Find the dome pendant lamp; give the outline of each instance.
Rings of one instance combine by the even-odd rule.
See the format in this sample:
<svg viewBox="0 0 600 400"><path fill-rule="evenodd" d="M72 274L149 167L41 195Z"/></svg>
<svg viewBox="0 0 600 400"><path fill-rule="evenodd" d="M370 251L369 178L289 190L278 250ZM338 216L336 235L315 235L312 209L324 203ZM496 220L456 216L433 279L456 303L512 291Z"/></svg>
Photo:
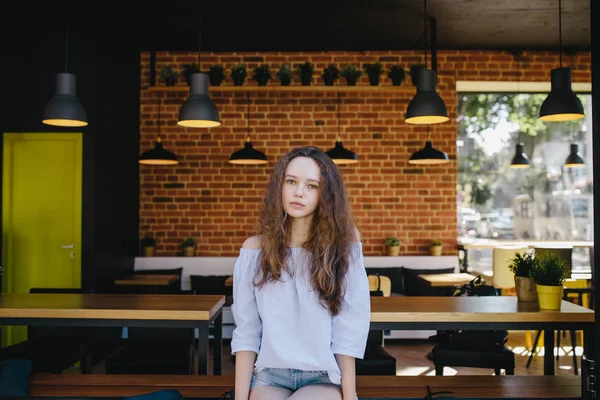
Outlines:
<svg viewBox="0 0 600 400"><path fill-rule="evenodd" d="M570 147L570 153L568 157L566 158L564 166L570 168L579 168L584 167L585 164L584 161L578 152L578 145L576 144L571 144Z"/></svg>
<svg viewBox="0 0 600 400"><path fill-rule="evenodd" d="M229 163L233 164L244 165L254 165L267 164L268 162L265 153L262 152L253 148L252 143L250 140L250 99L248 94L247 99L247 134L244 148L235 152L230 155Z"/></svg>
<svg viewBox="0 0 600 400"><path fill-rule="evenodd" d="M434 70L423 69L417 72L416 86L417 92L408 105L406 112L405 122L411 124L433 124L445 122L449 120L447 109L445 104L441 97L436 93L436 84L437 76ZM425 69L427 64L427 0L424 0L424 27Z"/></svg>
<svg viewBox="0 0 600 400"><path fill-rule="evenodd" d="M561 0L559 0L559 51L560 67L555 69L551 70L551 89L547 97L541 105L539 119L546 122L552 122L574 120L584 118L584 112L582 103L573 91L571 86L572 80L571 68L562 67L562 45Z"/></svg>
<svg viewBox="0 0 600 400"><path fill-rule="evenodd" d="M164 149L160 135L160 120L162 100L159 104L158 114L157 129L157 137L154 148L148 150L140 155L138 160L140 164L149 165L176 165L179 163L178 158L175 154L165 149Z"/></svg>
<svg viewBox="0 0 600 400"><path fill-rule="evenodd" d="M524 151L524 143L521 142L516 145L516 151L514 156L511 162L510 168L518 168L522 169L525 168L529 168L529 160L527 156Z"/></svg>
<svg viewBox="0 0 600 400"><path fill-rule="evenodd" d="M209 95L209 78L207 74L199 72L190 75L190 95L187 100L183 103L180 109L177 124L184 127L205 128L217 127L221 125L219 111ZM200 66L200 49L201 37L199 32L199 49L198 60Z"/></svg>
<svg viewBox="0 0 600 400"><path fill-rule="evenodd" d="M339 165L344 164L354 164L358 163L358 157L355 153L348 149L344 148L340 135L340 92L338 92L337 97L337 113L338 131L335 144L335 147L325 152L331 158L334 163Z"/></svg>
<svg viewBox="0 0 600 400"><path fill-rule="evenodd" d="M431 139L431 135L428 127L428 138L423 149L419 150L412 154L408 162L411 164L425 165L432 164L444 164L449 163L449 159L447 153L434 148Z"/></svg>
<svg viewBox="0 0 600 400"><path fill-rule="evenodd" d="M88 125L87 116L85 109L79 101L76 95L76 76L67 72L68 48L68 20L66 17L65 64L65 73L56 73L56 91L54 96L46 106L42 122L47 125L65 127L82 127Z"/></svg>

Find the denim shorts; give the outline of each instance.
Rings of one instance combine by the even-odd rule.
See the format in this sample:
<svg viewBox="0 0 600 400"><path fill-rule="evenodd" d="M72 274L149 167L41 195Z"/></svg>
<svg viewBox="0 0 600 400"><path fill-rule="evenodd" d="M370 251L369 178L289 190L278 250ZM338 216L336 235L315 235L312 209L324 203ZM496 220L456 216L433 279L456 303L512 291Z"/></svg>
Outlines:
<svg viewBox="0 0 600 400"><path fill-rule="evenodd" d="M293 392L306 385L315 384L333 384L329 378L327 371L306 371L294 369L280 368L265 368L257 372L254 371L250 385L250 389L260 386L274 386L284 388L292 391ZM341 385L337 385L336 386L341 387Z"/></svg>

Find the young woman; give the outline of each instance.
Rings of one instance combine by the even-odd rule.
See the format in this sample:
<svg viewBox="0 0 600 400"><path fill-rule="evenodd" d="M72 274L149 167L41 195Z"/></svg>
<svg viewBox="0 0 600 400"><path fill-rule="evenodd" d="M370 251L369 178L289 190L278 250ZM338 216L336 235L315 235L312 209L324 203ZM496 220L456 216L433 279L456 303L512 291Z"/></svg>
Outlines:
<svg viewBox="0 0 600 400"><path fill-rule="evenodd" d="M370 321L370 304L368 280L365 271L358 232L354 226L343 180L338 168L324 152L315 147L304 147L288 152L276 165L268 185L260 218L259 234L244 241L234 268L234 317L236 324L231 344L236 360L235 400L326 399L356 400L355 358L363 358Z"/></svg>

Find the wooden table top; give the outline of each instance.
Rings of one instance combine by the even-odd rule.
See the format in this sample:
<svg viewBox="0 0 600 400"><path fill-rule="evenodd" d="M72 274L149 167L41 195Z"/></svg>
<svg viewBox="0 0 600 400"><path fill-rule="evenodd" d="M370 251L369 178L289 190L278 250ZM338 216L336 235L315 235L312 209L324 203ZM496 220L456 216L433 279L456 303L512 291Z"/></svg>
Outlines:
<svg viewBox="0 0 600 400"><path fill-rule="evenodd" d="M429 283L433 287L449 287L457 285L462 285L470 282L477 277L467 273L449 273L445 274L423 274L419 275L419 277Z"/></svg>
<svg viewBox="0 0 600 400"><path fill-rule="evenodd" d="M115 285L125 285L148 286L167 286L178 280L179 280L179 275L156 275L150 274L146 275L140 274L135 274L119 278L114 281Z"/></svg>
<svg viewBox="0 0 600 400"><path fill-rule="evenodd" d="M0 318L50 318L73 319L152 320L206 321L212 319L225 304L225 295L182 295L110 294L0 294Z"/></svg>
<svg viewBox="0 0 600 400"><path fill-rule="evenodd" d="M516 296L448 297L402 296L394 296L390 297L371 297L371 322L513 322L594 322L594 311L563 300L560 311L540 310L537 302L527 303L518 303Z"/></svg>
<svg viewBox="0 0 600 400"><path fill-rule="evenodd" d="M233 276L231 276L227 278L225 282L225 286L228 287L232 287L233 285Z"/></svg>

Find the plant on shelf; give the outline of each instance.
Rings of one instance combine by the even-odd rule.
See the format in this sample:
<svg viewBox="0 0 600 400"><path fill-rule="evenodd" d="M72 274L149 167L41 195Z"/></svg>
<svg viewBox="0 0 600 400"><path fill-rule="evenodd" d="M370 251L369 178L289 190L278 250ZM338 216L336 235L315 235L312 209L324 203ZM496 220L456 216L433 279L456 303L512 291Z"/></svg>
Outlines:
<svg viewBox="0 0 600 400"><path fill-rule="evenodd" d="M231 77L233 81L235 86L241 86L243 85L248 73L245 64L236 64L232 67L231 72Z"/></svg>
<svg viewBox="0 0 600 400"><path fill-rule="evenodd" d="M388 256L398 256L399 254L399 249L400 241L398 238L394 237L387 237L385 241L385 248L386 246Z"/></svg>
<svg viewBox="0 0 600 400"><path fill-rule="evenodd" d="M291 68L287 65L283 64L280 68L276 74L276 78L280 80L281 86L289 86L293 77L293 72Z"/></svg>
<svg viewBox="0 0 600 400"><path fill-rule="evenodd" d="M308 61L304 63L299 65L298 68L298 74L302 85L305 86L310 86L312 79L313 74L314 72L314 68L313 64Z"/></svg>
<svg viewBox="0 0 600 400"><path fill-rule="evenodd" d="M369 80L371 86L375 86L379 85L380 77L384 70L382 65L379 61L374 63L365 63L363 66L368 76Z"/></svg>
<svg viewBox="0 0 600 400"><path fill-rule="evenodd" d="M194 256L195 252L196 242L194 238L192 237L188 237L183 241L181 245L183 252L184 256L189 257Z"/></svg>
<svg viewBox="0 0 600 400"><path fill-rule="evenodd" d="M215 65L210 67L208 71L209 81L212 86L220 86L221 84L226 78L224 67Z"/></svg>
<svg viewBox="0 0 600 400"><path fill-rule="evenodd" d="M353 65L348 65L342 70L341 75L342 77L346 78L347 84L349 86L356 86L357 80L359 78L362 76L362 71L358 69Z"/></svg>
<svg viewBox="0 0 600 400"><path fill-rule="evenodd" d="M199 67L198 64L193 63L189 63L184 66L184 68L182 72L185 79L188 85L190 85L190 79L192 74L201 72Z"/></svg>
<svg viewBox="0 0 600 400"><path fill-rule="evenodd" d="M536 284L534 280L531 276L532 271L535 267L538 260L534 258L533 253L524 253L524 254L517 252L509 261L507 267L514 274L515 290L519 302L536 302L538 301Z"/></svg>
<svg viewBox="0 0 600 400"><path fill-rule="evenodd" d="M405 78L406 76L404 69L399 65L393 65L389 70L387 75L392 81L392 85L395 86L400 86Z"/></svg>
<svg viewBox="0 0 600 400"><path fill-rule="evenodd" d="M430 254L433 256L441 256L442 252L442 242L439 240L433 240L431 241L430 250Z"/></svg>
<svg viewBox="0 0 600 400"><path fill-rule="evenodd" d="M417 63L419 64L415 64L410 67L410 72L411 80L413 85L416 86L418 72L421 70L427 69L426 68L425 64L421 63Z"/></svg>
<svg viewBox="0 0 600 400"><path fill-rule="evenodd" d="M146 235L141 239L140 243L142 250L142 255L145 257L150 257L154 255L155 244L156 244L155 240L152 236Z"/></svg>
<svg viewBox="0 0 600 400"><path fill-rule="evenodd" d="M159 75L164 81L167 87L168 86L175 86L175 84L180 75L177 71L176 71L169 65L165 65L160 71Z"/></svg>
<svg viewBox="0 0 600 400"><path fill-rule="evenodd" d="M554 253L550 253L545 255L542 259L538 259L531 271L531 275L536 284L538 297L539 307L543 309L557 310L560 309L563 292L563 286L564 282L570 275L570 270L564 260Z"/></svg>
<svg viewBox="0 0 600 400"><path fill-rule="evenodd" d="M252 78L257 82L259 86L266 86L268 82L271 78L271 73L268 65L266 64L261 64L261 65L255 68L253 72Z"/></svg>
<svg viewBox="0 0 600 400"><path fill-rule="evenodd" d="M339 78L340 74L340 70L334 65L333 66L332 64L327 67L324 70L321 76L326 86L333 86L335 81Z"/></svg>

